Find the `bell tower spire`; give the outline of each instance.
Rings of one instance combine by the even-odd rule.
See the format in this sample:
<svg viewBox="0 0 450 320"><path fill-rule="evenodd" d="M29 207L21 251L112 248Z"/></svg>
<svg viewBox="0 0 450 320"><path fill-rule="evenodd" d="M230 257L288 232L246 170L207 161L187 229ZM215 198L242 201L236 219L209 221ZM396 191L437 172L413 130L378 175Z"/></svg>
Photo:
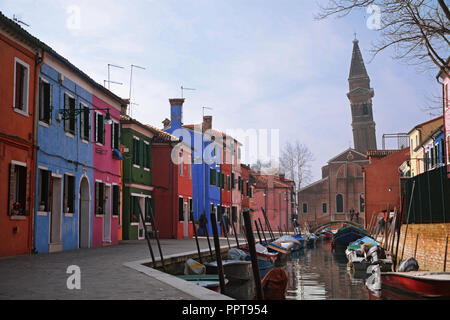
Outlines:
<svg viewBox="0 0 450 320"><path fill-rule="evenodd" d="M370 86L370 80L362 56L359 46L359 41L355 38L353 41L353 50L348 81L349 81L349 92L347 96L350 101L351 107L354 144L354 148L361 153L366 154L367 150L377 150L375 127L375 123L373 119L372 100L374 96L374 91Z"/></svg>

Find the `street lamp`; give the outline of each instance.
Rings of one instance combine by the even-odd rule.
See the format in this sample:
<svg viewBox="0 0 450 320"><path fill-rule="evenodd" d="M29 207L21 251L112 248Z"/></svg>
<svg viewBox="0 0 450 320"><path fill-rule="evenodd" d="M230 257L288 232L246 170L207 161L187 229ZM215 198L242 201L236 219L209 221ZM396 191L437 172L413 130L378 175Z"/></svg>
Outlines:
<svg viewBox="0 0 450 320"><path fill-rule="evenodd" d="M77 109L59 109L59 114L58 112L57 119L58 121L67 120L74 118L86 110L92 111L99 110L106 110L106 113L105 120L107 124L112 124L112 120L110 115L109 108L95 108L97 109L89 108L90 109L84 108L81 108Z"/></svg>

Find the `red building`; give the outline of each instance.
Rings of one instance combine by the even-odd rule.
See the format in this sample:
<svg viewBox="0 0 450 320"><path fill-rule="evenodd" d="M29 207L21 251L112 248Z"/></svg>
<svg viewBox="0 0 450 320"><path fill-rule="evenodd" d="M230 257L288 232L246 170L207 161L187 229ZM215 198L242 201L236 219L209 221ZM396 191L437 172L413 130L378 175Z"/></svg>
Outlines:
<svg viewBox="0 0 450 320"><path fill-rule="evenodd" d="M370 163L364 166L363 173L363 177L365 208L365 220L366 228L370 223L373 215L377 216L380 212L387 210L387 205L389 204L390 211L394 211L395 207L399 212L401 204L401 175L399 168L405 161L409 160L410 151L409 147L401 150L369 150L367 154Z"/></svg>
<svg viewBox="0 0 450 320"><path fill-rule="evenodd" d="M36 150L35 145L36 129L35 120L37 116L35 110L38 72L42 59L42 55L32 37L17 24L0 13L0 105L3 113L0 119L0 256L10 256L31 253L33 246L33 219L35 192Z"/></svg>
<svg viewBox="0 0 450 320"><path fill-rule="evenodd" d="M153 192L156 226L159 231L160 238L173 238L178 239L185 238L189 238L193 236L193 204L191 150L189 146L182 144L178 138L154 127L148 126L155 134L152 143L152 178L154 190Z"/></svg>
<svg viewBox="0 0 450 320"><path fill-rule="evenodd" d="M222 151L222 160L220 176L221 194L221 208L222 212L220 212L220 216L227 215L231 221L232 194L231 175L231 150L225 146L221 149Z"/></svg>
<svg viewBox="0 0 450 320"><path fill-rule="evenodd" d="M255 173L255 186L253 194L252 205L255 210L254 219L260 218L265 229L264 218L261 207L265 211L271 227L274 232L277 232L280 228L284 231L287 229L293 232L292 221L292 215L295 209L294 192L294 181L285 178L284 174L276 175L262 175L259 173Z"/></svg>
<svg viewBox="0 0 450 320"><path fill-rule="evenodd" d="M250 167L243 164L241 164L241 175L242 179L244 182L244 186L242 196L242 200L241 204L242 210L249 209L251 208L250 203L250 199L252 196L252 185L250 175L251 170Z"/></svg>

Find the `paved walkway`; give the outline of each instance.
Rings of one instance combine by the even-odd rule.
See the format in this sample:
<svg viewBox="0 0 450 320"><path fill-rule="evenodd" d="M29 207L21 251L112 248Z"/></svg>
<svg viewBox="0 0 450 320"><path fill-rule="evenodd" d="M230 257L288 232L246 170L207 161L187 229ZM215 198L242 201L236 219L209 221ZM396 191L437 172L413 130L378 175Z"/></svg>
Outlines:
<svg viewBox="0 0 450 320"><path fill-rule="evenodd" d="M14 257L0 258L0 299L85 299L89 300L98 299L135 299L163 300L223 299L227 298L207 289L192 285L185 286L186 282L150 268L134 269L133 265L141 267L142 260L151 261L149 250L146 241L123 241L118 245L98 248L84 249L48 254L27 255ZM163 257L178 255L188 252L197 252L194 238L181 240L161 240ZM68 290L67 281L71 274L66 273L69 265L76 265L80 267L81 273L81 290ZM210 253L206 239L199 239L201 251ZM152 247L158 261L159 256L156 241L152 240ZM220 239L221 247L228 247L226 239ZM211 245L214 250L214 244L211 238ZM235 241L229 240L232 246ZM201 290L191 291L197 288Z"/></svg>

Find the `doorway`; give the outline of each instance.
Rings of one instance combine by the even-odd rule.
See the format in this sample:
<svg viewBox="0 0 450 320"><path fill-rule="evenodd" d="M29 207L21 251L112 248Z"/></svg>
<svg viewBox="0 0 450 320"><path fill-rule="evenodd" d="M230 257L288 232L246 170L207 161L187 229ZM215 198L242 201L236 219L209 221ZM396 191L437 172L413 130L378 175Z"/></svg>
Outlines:
<svg viewBox="0 0 450 320"><path fill-rule="evenodd" d="M105 185L105 201L104 205L105 211L104 209L103 232L103 236L104 234L103 241L106 242L111 242L111 205L110 201L111 197L110 196L111 190L111 186L109 185Z"/></svg>
<svg viewBox="0 0 450 320"><path fill-rule="evenodd" d="M52 184L51 193L52 191L52 205L51 209L50 232L50 252L63 250L62 249L61 227L62 221L62 177L58 177L52 176L51 180Z"/></svg>
<svg viewBox="0 0 450 320"><path fill-rule="evenodd" d="M87 178L83 177L80 184L79 197L79 248L90 248L90 198L89 183Z"/></svg>
<svg viewBox="0 0 450 320"><path fill-rule="evenodd" d="M189 207L188 202L184 202L184 236L186 239L189 235L188 231L189 221Z"/></svg>

